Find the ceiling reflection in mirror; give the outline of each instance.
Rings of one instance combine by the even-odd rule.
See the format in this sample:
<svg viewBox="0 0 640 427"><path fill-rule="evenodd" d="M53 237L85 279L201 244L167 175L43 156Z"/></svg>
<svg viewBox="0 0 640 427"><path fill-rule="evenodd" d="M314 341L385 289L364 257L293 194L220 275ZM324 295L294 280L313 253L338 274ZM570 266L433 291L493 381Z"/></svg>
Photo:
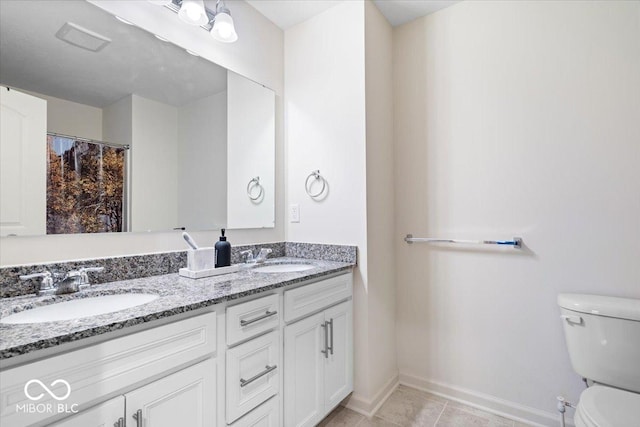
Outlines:
<svg viewBox="0 0 640 427"><path fill-rule="evenodd" d="M122 231L207 230L221 228L269 228L274 226L275 96L271 90L192 54L132 25L128 25L85 1L0 2L0 75L2 110L1 123L0 235L33 235Z"/></svg>

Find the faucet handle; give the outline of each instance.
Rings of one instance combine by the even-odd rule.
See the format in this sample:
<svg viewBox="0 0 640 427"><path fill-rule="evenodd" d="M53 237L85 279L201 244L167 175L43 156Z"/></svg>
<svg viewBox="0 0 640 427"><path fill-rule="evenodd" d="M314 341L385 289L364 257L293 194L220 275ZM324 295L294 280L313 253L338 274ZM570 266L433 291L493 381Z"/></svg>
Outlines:
<svg viewBox="0 0 640 427"><path fill-rule="evenodd" d="M43 271L45 272L34 273L26 275L21 275L19 276L20 280L29 280L35 278L41 277L46 278L50 278L52 273L47 270Z"/></svg>
<svg viewBox="0 0 640 427"><path fill-rule="evenodd" d="M19 278L24 281L29 280L35 278L42 278L40 286L40 290L48 290L54 288L54 284L52 276L52 273L46 270L44 272L28 274L29 275L20 275Z"/></svg>
<svg viewBox="0 0 640 427"><path fill-rule="evenodd" d="M80 276L80 285L90 285L88 273L91 272L100 272L104 271L104 267L100 266L96 266L98 267L81 267L78 271L78 272Z"/></svg>
<svg viewBox="0 0 640 427"><path fill-rule="evenodd" d="M253 251L251 250L243 250L245 251L241 251L240 254L243 258L245 263L249 263L253 262L254 258Z"/></svg>

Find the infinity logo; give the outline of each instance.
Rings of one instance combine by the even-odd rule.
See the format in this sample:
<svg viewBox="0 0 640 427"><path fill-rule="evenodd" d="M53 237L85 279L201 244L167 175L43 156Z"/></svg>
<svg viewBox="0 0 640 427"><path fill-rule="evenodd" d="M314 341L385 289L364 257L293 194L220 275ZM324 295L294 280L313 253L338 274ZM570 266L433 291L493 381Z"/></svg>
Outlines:
<svg viewBox="0 0 640 427"><path fill-rule="evenodd" d="M71 389L70 384L66 381L62 379L57 379L50 384L52 388L61 383L67 386L67 392L62 396L58 396L50 389L43 383L39 380L35 379L31 379L25 384L24 389L24 393L27 398L33 401L36 401L42 399L45 393L41 393L37 396L33 396L29 393L28 389L31 384L36 383L40 385L52 398L59 401L67 399L71 393Z"/></svg>

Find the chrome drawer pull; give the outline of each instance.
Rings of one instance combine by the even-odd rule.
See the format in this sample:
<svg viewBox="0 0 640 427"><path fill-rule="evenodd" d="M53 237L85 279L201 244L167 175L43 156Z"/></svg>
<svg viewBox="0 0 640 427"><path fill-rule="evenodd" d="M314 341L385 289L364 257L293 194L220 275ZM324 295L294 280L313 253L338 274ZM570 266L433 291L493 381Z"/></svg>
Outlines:
<svg viewBox="0 0 640 427"><path fill-rule="evenodd" d="M132 416L136 422L136 427L142 427L143 423L142 410L140 409L138 409Z"/></svg>
<svg viewBox="0 0 640 427"><path fill-rule="evenodd" d="M329 335L328 326L329 322L325 321L324 323L320 325L324 330L324 350L320 350L325 356L325 358L328 358L329 354L329 348L328 341Z"/></svg>
<svg viewBox="0 0 640 427"><path fill-rule="evenodd" d="M277 311L271 311L267 310L264 314L256 318L249 320L241 320L240 323L241 327L243 327L254 323L277 314Z"/></svg>
<svg viewBox="0 0 640 427"><path fill-rule="evenodd" d="M243 387L255 381L265 375L266 375L277 368L277 364L272 366L266 365L265 370L259 373L247 380L245 380L241 378L240 381L240 387Z"/></svg>
<svg viewBox="0 0 640 427"><path fill-rule="evenodd" d="M333 318L329 321L327 322L330 327L330 346L328 347L328 351L329 349L331 355L333 355L334 345L333 322Z"/></svg>

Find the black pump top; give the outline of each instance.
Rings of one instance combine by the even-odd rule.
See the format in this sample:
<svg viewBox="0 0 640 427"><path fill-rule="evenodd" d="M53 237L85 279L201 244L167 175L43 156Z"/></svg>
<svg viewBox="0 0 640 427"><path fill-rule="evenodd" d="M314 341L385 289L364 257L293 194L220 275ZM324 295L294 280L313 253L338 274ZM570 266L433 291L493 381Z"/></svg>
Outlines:
<svg viewBox="0 0 640 427"><path fill-rule="evenodd" d="M228 239L225 236L225 229L221 229L221 234L222 234L219 240L221 241L225 241Z"/></svg>

